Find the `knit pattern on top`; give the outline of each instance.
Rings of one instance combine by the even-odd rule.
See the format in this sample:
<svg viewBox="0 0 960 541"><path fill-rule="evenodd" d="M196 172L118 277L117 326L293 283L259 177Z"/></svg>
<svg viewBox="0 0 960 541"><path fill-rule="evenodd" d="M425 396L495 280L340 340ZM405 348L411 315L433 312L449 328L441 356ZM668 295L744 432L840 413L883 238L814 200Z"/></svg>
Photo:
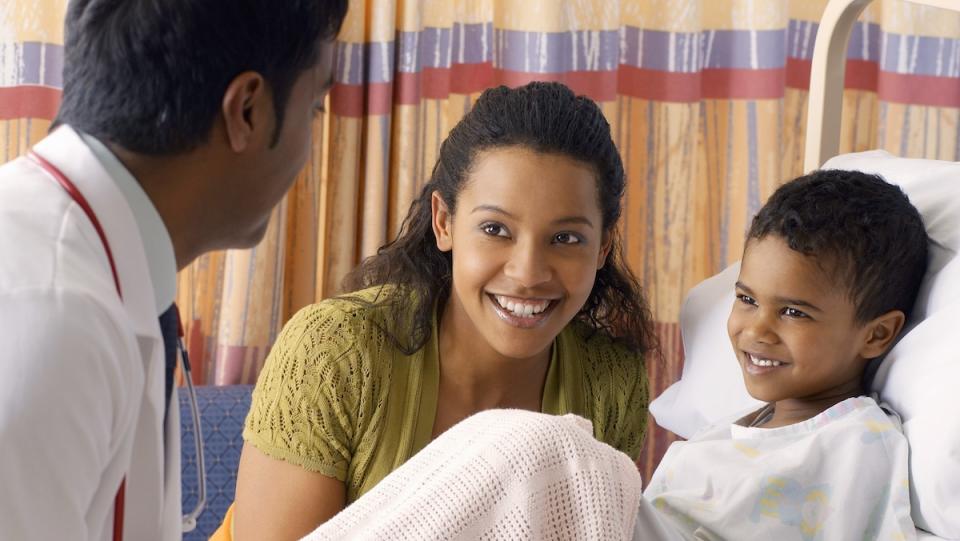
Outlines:
<svg viewBox="0 0 960 541"><path fill-rule="evenodd" d="M412 426L388 426L386 418L393 363L420 362L422 351L408 357L399 352L383 330L394 323L389 307L369 306L336 297L302 309L288 322L274 346L259 377L243 434L245 439L267 455L346 482L348 503L360 496L362 485L371 486L389 471L391 467L372 468L377 447L385 431L414 431ZM564 374L563 378L575 382L573 393L579 394L585 411L572 411L593 421L595 437L636 458L644 435L648 397L646 374L642 358L599 334L585 340L588 330L576 322L563 331L566 357L577 356L582 374ZM380 288L371 288L351 295L372 301ZM423 349L435 347L435 335Z"/></svg>
<svg viewBox="0 0 960 541"><path fill-rule="evenodd" d="M310 541L341 539L366 540L476 539L481 540L506 539L566 540L585 539L631 539L641 498L641 478L631 458L593 438L589 421L571 414L559 417L518 410L490 410L472 416L443 434L348 508L303 539Z"/></svg>

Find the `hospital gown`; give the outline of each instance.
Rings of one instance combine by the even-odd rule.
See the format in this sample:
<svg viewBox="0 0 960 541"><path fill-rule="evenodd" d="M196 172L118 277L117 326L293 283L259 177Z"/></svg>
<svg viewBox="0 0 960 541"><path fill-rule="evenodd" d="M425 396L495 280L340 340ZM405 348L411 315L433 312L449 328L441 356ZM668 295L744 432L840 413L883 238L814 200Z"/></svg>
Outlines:
<svg viewBox="0 0 960 541"><path fill-rule="evenodd" d="M650 480L641 509L651 506L662 517L666 517L685 539L768 539L780 541L851 540L903 540L916 538L911 516L908 483L908 446L897 417L884 412L871 397L858 397L845 400L807 421L778 428L766 429L727 424L709 428L685 442L673 443ZM637 522L635 539L647 539L642 518Z"/></svg>
<svg viewBox="0 0 960 541"><path fill-rule="evenodd" d="M910 514L907 472L907 445L896 418L887 416L870 397L845 400L808 421L781 428L763 429L726 424L671 447L643 497L639 473L629 457L593 437L589 421L573 415L558 417L526 411L492 410L472 416L444 433L358 500L304 539L310 541L404 539L528 539L577 540L581 539L673 541L678 540L895 540L916 538Z"/></svg>

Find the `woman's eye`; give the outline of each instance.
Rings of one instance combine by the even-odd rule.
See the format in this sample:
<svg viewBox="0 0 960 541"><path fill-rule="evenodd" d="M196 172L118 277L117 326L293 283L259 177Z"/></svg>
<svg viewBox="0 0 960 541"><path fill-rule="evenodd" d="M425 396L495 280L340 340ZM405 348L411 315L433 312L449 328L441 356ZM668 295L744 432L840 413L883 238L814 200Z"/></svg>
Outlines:
<svg viewBox="0 0 960 541"><path fill-rule="evenodd" d="M788 317L795 318L807 318L808 316L807 314L799 310L792 308L787 307L783 310L783 314Z"/></svg>
<svg viewBox="0 0 960 541"><path fill-rule="evenodd" d="M554 242L561 244L577 244L582 242L581 238L574 234L565 232L563 233L558 233L554 238Z"/></svg>
<svg viewBox="0 0 960 541"><path fill-rule="evenodd" d="M741 303L749 305L756 305L756 300L751 297L747 295L743 294L737 294L736 297Z"/></svg>
<svg viewBox="0 0 960 541"><path fill-rule="evenodd" d="M487 223L481 225L481 230L486 234L491 236L506 237L508 236L506 229L503 225L495 223Z"/></svg>

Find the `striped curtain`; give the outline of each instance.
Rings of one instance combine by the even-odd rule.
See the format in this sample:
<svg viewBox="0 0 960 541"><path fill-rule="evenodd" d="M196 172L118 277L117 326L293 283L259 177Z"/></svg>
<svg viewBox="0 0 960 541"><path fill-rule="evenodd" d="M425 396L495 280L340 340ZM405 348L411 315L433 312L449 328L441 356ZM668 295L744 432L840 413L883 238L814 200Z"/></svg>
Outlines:
<svg viewBox="0 0 960 541"><path fill-rule="evenodd" d="M338 43L336 77L326 117L316 120L313 156L289 195L276 210L264 242L252 250L209 253L180 273L178 299L188 326L188 342L198 383L253 382L280 327L296 309L335 293L344 273L394 235L412 200L430 173L441 141L485 87L499 84L518 85L531 80L559 80L600 102L623 155L629 182L623 224L628 261L641 278L655 313L664 359L648 363L655 394L677 379L683 362L677 315L688 288L739 258L749 219L779 182L800 175L810 60L823 0L353 0ZM960 160L960 14L915 6L902 0L875 0L855 27L848 52L841 152L881 147L900 156ZM4 0L0 7L0 162L16 157L45 134L60 99L63 0ZM657 428L651 431L640 464L648 476L673 436Z"/></svg>

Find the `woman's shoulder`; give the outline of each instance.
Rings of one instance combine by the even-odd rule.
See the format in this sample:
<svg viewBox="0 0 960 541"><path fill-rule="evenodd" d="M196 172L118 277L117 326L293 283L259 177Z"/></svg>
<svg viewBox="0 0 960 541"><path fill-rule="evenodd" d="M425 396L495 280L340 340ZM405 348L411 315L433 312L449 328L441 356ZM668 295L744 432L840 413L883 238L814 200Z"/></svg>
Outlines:
<svg viewBox="0 0 960 541"><path fill-rule="evenodd" d="M585 372L594 376L604 378L614 377L631 379L645 373L644 356L642 352L635 351L602 331L597 330L582 322L574 321L562 332L568 346L573 349L572 353L579 358Z"/></svg>
<svg viewBox="0 0 960 541"><path fill-rule="evenodd" d="M578 362L572 364L582 371L578 379L586 414L593 420L596 437L634 458L638 456L646 427L648 399L648 382L643 353L635 351L604 333L595 330L582 322L574 322L562 332L565 355L574 355Z"/></svg>
<svg viewBox="0 0 960 541"><path fill-rule="evenodd" d="M329 298L302 308L287 322L287 327L298 328L308 334L323 334L328 339L342 336L348 343L361 336L378 335L384 334L385 324L391 320L392 301L382 287L374 287Z"/></svg>

